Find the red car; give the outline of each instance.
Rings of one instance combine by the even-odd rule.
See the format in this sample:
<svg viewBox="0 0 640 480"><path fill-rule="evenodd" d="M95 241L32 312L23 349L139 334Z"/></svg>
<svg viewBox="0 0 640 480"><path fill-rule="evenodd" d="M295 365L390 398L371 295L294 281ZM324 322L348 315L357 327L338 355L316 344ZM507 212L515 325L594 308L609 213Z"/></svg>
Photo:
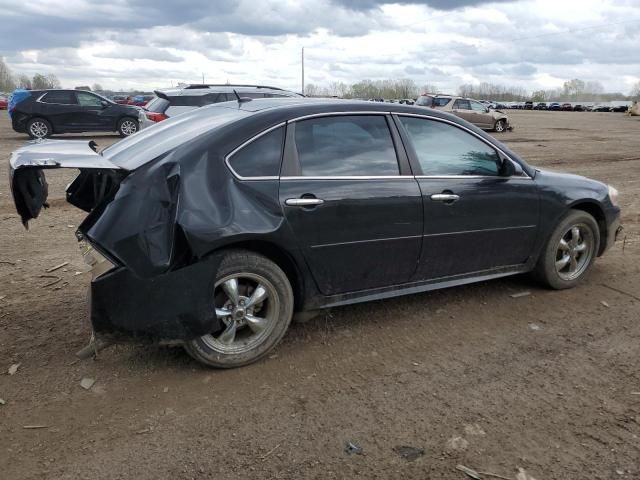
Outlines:
<svg viewBox="0 0 640 480"><path fill-rule="evenodd" d="M563 103L561 106L561 110L564 111L573 111L573 107L572 104L568 103Z"/></svg>
<svg viewBox="0 0 640 480"><path fill-rule="evenodd" d="M0 110L3 110L8 108L8 97L1 95L0 96Z"/></svg>

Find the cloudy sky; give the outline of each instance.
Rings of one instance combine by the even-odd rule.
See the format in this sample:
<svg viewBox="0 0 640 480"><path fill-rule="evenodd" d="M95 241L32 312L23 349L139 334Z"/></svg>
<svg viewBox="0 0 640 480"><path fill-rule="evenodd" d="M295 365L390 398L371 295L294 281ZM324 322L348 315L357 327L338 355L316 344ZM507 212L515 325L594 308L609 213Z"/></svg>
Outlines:
<svg viewBox="0 0 640 480"><path fill-rule="evenodd" d="M0 54L15 73L55 73L65 87L98 82L107 88L146 89L169 86L174 82L201 82L202 74L209 83L265 83L300 91L300 50L305 46L306 82L324 85L336 80L351 83L362 79L411 78L419 85L430 84L451 92L461 83L489 82L521 86L529 90L558 87L570 77L602 82L606 90L628 93L634 83L640 80L640 0L429 0L389 3L384 0L174 0L165 2L160 0L1 0Z"/></svg>

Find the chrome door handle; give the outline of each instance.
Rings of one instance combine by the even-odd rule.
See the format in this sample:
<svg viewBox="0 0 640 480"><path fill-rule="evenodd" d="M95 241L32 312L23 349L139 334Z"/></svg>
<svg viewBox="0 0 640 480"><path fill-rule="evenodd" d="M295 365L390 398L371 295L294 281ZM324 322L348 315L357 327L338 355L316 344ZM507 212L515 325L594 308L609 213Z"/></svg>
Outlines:
<svg viewBox="0 0 640 480"><path fill-rule="evenodd" d="M460 199L459 195L451 194L434 194L430 196L431 200L435 201L446 202L451 202L451 203L456 201Z"/></svg>
<svg viewBox="0 0 640 480"><path fill-rule="evenodd" d="M306 207L322 205L324 202L324 200L316 198L293 198L289 199L285 199L285 203L287 206L291 206Z"/></svg>

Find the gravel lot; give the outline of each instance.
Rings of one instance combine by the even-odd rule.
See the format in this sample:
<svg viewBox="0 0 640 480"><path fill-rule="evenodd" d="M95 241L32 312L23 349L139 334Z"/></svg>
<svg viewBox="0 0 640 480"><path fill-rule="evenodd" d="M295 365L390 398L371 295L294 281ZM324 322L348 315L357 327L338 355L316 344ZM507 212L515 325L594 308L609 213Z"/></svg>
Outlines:
<svg viewBox="0 0 640 480"><path fill-rule="evenodd" d="M640 479L640 119L614 113L509 111L516 131L498 136L533 165L588 175L620 189L625 239L599 261L585 283L570 291L554 292L539 287L526 276L336 309L307 324L295 324L272 357L255 365L230 371L214 371L199 366L178 348L125 344L106 349L97 360L75 361L74 353L89 341L85 297L88 280L72 233L84 215L64 202L64 187L74 176L72 172L49 173L51 207L25 232L13 207L6 176L9 153L26 140L11 130L4 111L0 117L0 394L0 477L8 479L196 479L279 478L466 479L456 464L513 478L520 466L536 479ZM70 264L52 274L62 279L49 287L46 269L66 261ZM412 461L398 454L401 445L425 450ZM118 140L112 135L92 135L101 146ZM364 449L361 455L344 452L348 440ZM79 385L85 376L97 380L89 391ZM516 298L509 295L526 290L532 295ZM14 375L7 375L10 365L21 364Z"/></svg>

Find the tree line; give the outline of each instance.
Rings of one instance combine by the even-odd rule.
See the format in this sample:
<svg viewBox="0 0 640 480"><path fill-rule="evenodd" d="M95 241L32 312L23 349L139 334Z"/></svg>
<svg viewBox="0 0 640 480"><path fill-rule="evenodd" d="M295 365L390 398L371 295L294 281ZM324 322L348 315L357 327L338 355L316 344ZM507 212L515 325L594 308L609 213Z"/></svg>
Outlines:
<svg viewBox="0 0 640 480"><path fill-rule="evenodd" d="M535 102L554 101L602 101L635 99L640 98L640 81L635 84L629 97L620 92L605 92L603 85L599 82L572 79L565 82L561 88L546 90L538 90L531 93L522 87L501 85L484 82L477 84L464 84L459 86L456 93L461 96L483 100L510 101L520 101L531 100ZM452 92L440 92L436 86L428 83L419 86L414 80L406 78L399 79L373 80L366 79L352 84L334 81L326 85L306 84L304 93L308 96L372 99L405 99L414 98L424 93L454 93ZM43 75L37 72L33 77L22 74L15 76L0 57L0 92L12 92L15 88L34 89L52 89L61 87L60 82L54 74ZM103 91L102 86L97 83L93 85L93 91Z"/></svg>
<svg viewBox="0 0 640 480"><path fill-rule="evenodd" d="M599 82L572 79L564 82L563 87L554 89L529 92L524 87L500 85L484 82L477 84L464 84L459 86L456 92L459 96L483 100L508 101L520 101L531 100L535 102L554 101L599 101L626 100L640 97L640 81L633 87L631 95L627 96L620 92L605 92L603 85ZM308 96L330 96L344 98L377 99L397 99L414 98L424 93L436 94L441 93L450 94L454 92L442 92L435 86L431 84L426 84L419 86L411 79L365 80L350 85L343 82L332 82L326 85L306 84L304 93Z"/></svg>
<svg viewBox="0 0 640 480"><path fill-rule="evenodd" d="M49 74L45 75L38 73L30 77L25 74L20 74L15 77L2 58L0 58L0 92L10 92L17 88L30 89L36 90L43 89L52 89L61 88L61 85L57 77L53 74Z"/></svg>

